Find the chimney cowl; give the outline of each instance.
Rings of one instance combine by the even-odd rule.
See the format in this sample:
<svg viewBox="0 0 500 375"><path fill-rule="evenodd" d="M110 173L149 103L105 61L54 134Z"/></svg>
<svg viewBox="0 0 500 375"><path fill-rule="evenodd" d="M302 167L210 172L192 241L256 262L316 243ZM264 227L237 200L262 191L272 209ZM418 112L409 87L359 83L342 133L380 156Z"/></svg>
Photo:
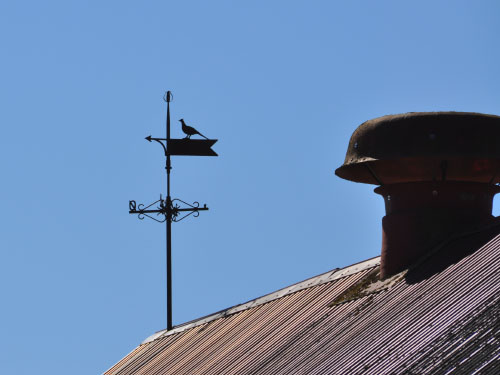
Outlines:
<svg viewBox="0 0 500 375"><path fill-rule="evenodd" d="M462 112L411 112L403 114L385 116L366 121L355 130L350 140L344 164L334 172L337 176L351 181L378 185L409 182L445 180L490 183L500 182L500 116Z"/></svg>
<svg viewBox="0 0 500 375"><path fill-rule="evenodd" d="M491 214L494 195L500 191L496 183L500 182L500 116L475 113L453 112L414 112L403 114L385 116L364 122L354 132L350 140L344 164L334 172L340 177L357 182L381 185L374 190L384 198L386 215L382 220L381 278L386 278L404 270L445 239L490 223L495 219Z"/></svg>

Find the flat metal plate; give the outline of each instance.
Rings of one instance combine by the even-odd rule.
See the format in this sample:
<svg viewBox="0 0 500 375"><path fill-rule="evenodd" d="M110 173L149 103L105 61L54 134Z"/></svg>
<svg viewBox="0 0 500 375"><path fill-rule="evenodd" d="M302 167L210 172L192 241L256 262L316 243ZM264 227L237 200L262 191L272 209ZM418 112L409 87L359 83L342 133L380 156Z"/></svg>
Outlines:
<svg viewBox="0 0 500 375"><path fill-rule="evenodd" d="M171 155L199 156L218 156L218 154L210 148L218 141L216 140L206 140L190 139L184 138L186 139L170 139L167 143L167 153Z"/></svg>

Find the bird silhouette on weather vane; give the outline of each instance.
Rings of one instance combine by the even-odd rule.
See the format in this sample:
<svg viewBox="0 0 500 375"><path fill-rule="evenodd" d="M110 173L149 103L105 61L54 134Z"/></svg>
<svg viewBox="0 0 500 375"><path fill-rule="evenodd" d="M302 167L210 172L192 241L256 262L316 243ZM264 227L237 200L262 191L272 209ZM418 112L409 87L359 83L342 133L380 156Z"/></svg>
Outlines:
<svg viewBox="0 0 500 375"><path fill-rule="evenodd" d="M185 139L190 139L191 136L196 134L208 140L209 139L194 128L190 126L188 126L183 119L178 120L181 122L182 126L182 130L186 135Z"/></svg>

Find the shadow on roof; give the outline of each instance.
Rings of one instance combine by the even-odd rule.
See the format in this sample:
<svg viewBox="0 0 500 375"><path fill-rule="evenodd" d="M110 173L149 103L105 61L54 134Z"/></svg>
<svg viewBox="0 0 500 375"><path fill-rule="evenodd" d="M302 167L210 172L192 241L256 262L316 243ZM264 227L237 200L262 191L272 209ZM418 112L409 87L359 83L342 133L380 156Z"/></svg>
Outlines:
<svg viewBox="0 0 500 375"><path fill-rule="evenodd" d="M408 284L417 284L445 270L450 266L457 263L481 248L489 242L500 233L500 219L493 224L479 229L454 236L445 241L423 257L408 270L405 279Z"/></svg>

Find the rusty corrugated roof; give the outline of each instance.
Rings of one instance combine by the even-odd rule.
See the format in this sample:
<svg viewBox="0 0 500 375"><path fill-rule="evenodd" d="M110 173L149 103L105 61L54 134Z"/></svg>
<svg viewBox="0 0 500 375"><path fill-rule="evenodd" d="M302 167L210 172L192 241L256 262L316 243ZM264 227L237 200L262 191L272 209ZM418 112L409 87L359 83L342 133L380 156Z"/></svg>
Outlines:
<svg viewBox="0 0 500 375"><path fill-rule="evenodd" d="M334 270L249 302L177 327L171 331L162 331L150 337L104 374L204 374L439 374L500 374L500 237L498 227L467 234L448 242L414 267L383 282L376 278L379 264L376 258L339 270ZM447 255L445 260L441 254L455 254L452 259Z"/></svg>

